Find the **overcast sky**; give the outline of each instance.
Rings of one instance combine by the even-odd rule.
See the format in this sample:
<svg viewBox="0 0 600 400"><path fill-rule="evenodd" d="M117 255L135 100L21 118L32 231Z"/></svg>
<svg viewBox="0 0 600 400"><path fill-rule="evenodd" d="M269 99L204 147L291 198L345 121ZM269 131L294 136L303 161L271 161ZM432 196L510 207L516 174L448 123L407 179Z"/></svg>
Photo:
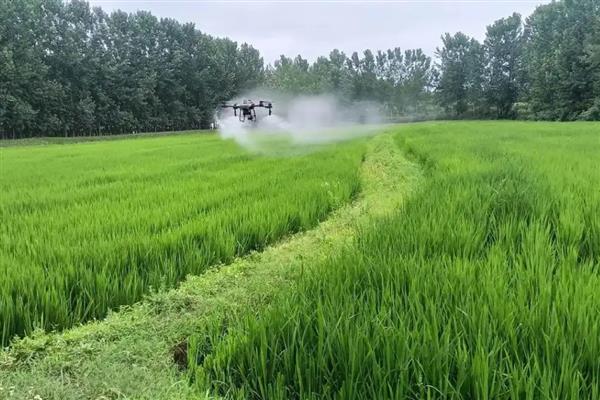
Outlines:
<svg viewBox="0 0 600 400"><path fill-rule="evenodd" d="M445 32L461 31L480 40L484 38L486 26L498 19L519 11L524 16L530 15L537 5L551 2L547 0L464 0L460 1L442 0L429 1L405 0L374 0L368 1L346 0L302 0L282 1L260 0L211 1L189 0L90 0L92 6L100 6L106 11L121 9L125 11L148 10L158 17L170 17L182 22L193 22L200 31L216 36L226 36L240 43L247 42L259 50L267 63L271 63L281 55L294 56L299 54L312 61L320 55L327 55L331 49L337 48L349 54L354 51L386 49L396 47L404 49L421 48L431 56L440 44L440 35Z"/></svg>

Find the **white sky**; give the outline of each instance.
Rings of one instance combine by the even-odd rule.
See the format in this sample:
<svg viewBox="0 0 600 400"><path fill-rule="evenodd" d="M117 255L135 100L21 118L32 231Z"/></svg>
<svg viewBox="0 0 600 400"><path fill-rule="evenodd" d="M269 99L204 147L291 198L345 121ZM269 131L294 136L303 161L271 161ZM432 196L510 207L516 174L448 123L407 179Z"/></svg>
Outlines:
<svg viewBox="0 0 600 400"><path fill-rule="evenodd" d="M240 43L247 42L259 50L266 63L271 63L282 54L292 57L299 54L312 61L321 55L328 55L330 50L337 48L349 54L369 48L373 50L401 47L403 49L422 48L430 57L441 43L440 36L445 32L454 33L459 30L480 40L484 39L486 26L498 19L519 11L524 17L531 14L537 5L551 2L547 0L427 0L423 1L411 0L293 0L289 1L261 0L226 0L222 1L204 0L90 0L91 6L100 6L108 12L118 9L130 12L138 10L148 10L158 17L170 17L182 22L193 22L200 31L216 36L226 36Z"/></svg>

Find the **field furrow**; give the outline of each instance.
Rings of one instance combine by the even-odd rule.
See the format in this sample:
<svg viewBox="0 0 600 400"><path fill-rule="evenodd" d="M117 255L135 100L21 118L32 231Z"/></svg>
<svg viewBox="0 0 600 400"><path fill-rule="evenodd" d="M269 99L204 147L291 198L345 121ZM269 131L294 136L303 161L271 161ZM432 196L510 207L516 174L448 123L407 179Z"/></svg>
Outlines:
<svg viewBox="0 0 600 400"><path fill-rule="evenodd" d="M16 342L0 357L0 394L13 393L8 399L39 395L44 399L73 399L117 396L141 399L174 398L197 398L198 392L188 384L188 375L179 370L187 361L185 354L178 359L179 348L187 349L188 337L217 323L222 324L238 315L257 314L279 296L285 296L307 267L318 264L350 245L355 238L360 224L393 212L416 188L420 179L420 172L416 165L402 157L391 136L385 135L373 139L369 144L360 172L361 192L352 204L343 206L312 230L292 236L281 243L219 268L210 269L201 276L189 277L178 289L150 295L143 301L118 313L110 314L106 320L87 324L58 334L37 334Z"/></svg>
<svg viewBox="0 0 600 400"><path fill-rule="evenodd" d="M151 290L173 287L188 274L200 274L208 267L264 247L287 235L313 227L333 210L352 199L359 190L358 170L363 152L362 143L342 144L337 149L315 147L304 155L286 156L252 155L230 142L204 133L130 140L2 148L2 173L0 177L0 275L0 343L5 344L15 335L29 334L35 329L60 329L106 315L107 311L136 301Z"/></svg>

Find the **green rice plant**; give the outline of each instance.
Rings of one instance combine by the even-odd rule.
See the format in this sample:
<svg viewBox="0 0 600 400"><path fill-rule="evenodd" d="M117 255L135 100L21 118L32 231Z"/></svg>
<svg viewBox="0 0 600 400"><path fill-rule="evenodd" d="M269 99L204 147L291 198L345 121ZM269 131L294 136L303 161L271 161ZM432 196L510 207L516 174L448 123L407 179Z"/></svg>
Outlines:
<svg viewBox="0 0 600 400"><path fill-rule="evenodd" d="M350 200L359 190L358 170L363 152L362 143L343 144L336 147L316 147L295 156L252 155L232 143L204 133L172 136L41 146L18 146L1 149L0 206L0 344L6 344L14 336L28 333L36 328L61 329L90 319L103 317L110 309L137 301L148 291L173 286L188 274L200 274L208 267L263 248L283 236L312 227L342 204Z"/></svg>
<svg viewBox="0 0 600 400"><path fill-rule="evenodd" d="M210 327L192 340L191 376L197 387L228 398L287 399L523 398L600 399L600 245L600 127L597 123L573 124L497 122L419 124L397 128L397 144L425 170L424 185L395 214L361 226L357 242L320 265L307 266L293 291L277 298L266 312L229 321L225 330Z"/></svg>

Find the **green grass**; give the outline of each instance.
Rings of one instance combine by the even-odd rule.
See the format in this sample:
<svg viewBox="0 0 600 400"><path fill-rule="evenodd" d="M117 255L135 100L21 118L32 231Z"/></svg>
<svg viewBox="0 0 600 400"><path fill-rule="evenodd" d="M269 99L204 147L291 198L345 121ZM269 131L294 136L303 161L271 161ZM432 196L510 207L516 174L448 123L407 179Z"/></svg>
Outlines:
<svg viewBox="0 0 600 400"><path fill-rule="evenodd" d="M12 342L10 347L0 352L0 398L19 399L76 400L87 398L188 399L204 398L205 392L199 393L189 384L186 373L173 362L173 348L178 347L191 335L218 321L225 322L241 315L258 315L276 296L285 295L307 266L316 265L342 249L356 236L358 226L374 217L387 214L401 203L419 182L419 168L403 157L388 134L373 139L368 144L360 170L361 191L353 201L332 212L328 218L313 229L289 236L260 252L254 252L229 264L210 269L198 276L190 276L175 289L148 294L142 301L109 314L107 318L55 333L40 332Z"/></svg>
<svg viewBox="0 0 600 400"><path fill-rule="evenodd" d="M137 301L152 289L170 288L188 274L201 274L208 266L230 262L235 257L260 249L286 235L313 227L333 210L351 199L359 190L358 170L363 152L362 143L345 144L335 148L313 148L311 153L289 157L258 156L249 154L232 143L202 133L172 136L40 146L16 146L1 149L0 202L0 343L5 344L16 334L31 333L35 328L60 329L91 319L103 317L108 310Z"/></svg>
<svg viewBox="0 0 600 400"><path fill-rule="evenodd" d="M172 136L187 135L191 133L196 134L204 134L208 135L216 133L212 130L189 130L185 131L175 131L153 132L132 133L124 134L105 135L85 136L71 136L37 137L14 139L6 139L0 140L0 148L5 147L9 147L35 145L66 144L70 144L86 142L91 142L106 141L144 138Z"/></svg>
<svg viewBox="0 0 600 400"><path fill-rule="evenodd" d="M362 222L356 240L322 262L306 268L291 292L277 297L266 311L208 324L192 338L191 378L198 389L230 398L284 399L441 398L570 398L600 398L600 176L600 126L596 123L584 124L473 122L420 124L397 128L396 143L421 166L425 174L421 188L395 214Z"/></svg>
<svg viewBox="0 0 600 400"><path fill-rule="evenodd" d="M198 144L195 154L207 145L208 158L217 148L224 157L231 150L246 157L238 171L262 162L283 166L290 162L319 164L308 173L325 178L324 164L349 157L348 165L362 188L351 204L342 205L314 229L288 237L274 245L184 281L177 289L148 294L144 300L98 321L56 333L38 333L16 341L0 355L0 398L21 399L135 398L140 399L202 398L468 398L600 398L600 190L600 125L591 123L452 122L415 124L388 128L388 134L370 139L360 170L356 169L364 150L359 144L286 158L247 155L230 143ZM173 362L173 347L188 341L189 371L181 371ZM130 141L131 164L141 165L143 151ZM190 140L192 136L141 140Z"/></svg>

